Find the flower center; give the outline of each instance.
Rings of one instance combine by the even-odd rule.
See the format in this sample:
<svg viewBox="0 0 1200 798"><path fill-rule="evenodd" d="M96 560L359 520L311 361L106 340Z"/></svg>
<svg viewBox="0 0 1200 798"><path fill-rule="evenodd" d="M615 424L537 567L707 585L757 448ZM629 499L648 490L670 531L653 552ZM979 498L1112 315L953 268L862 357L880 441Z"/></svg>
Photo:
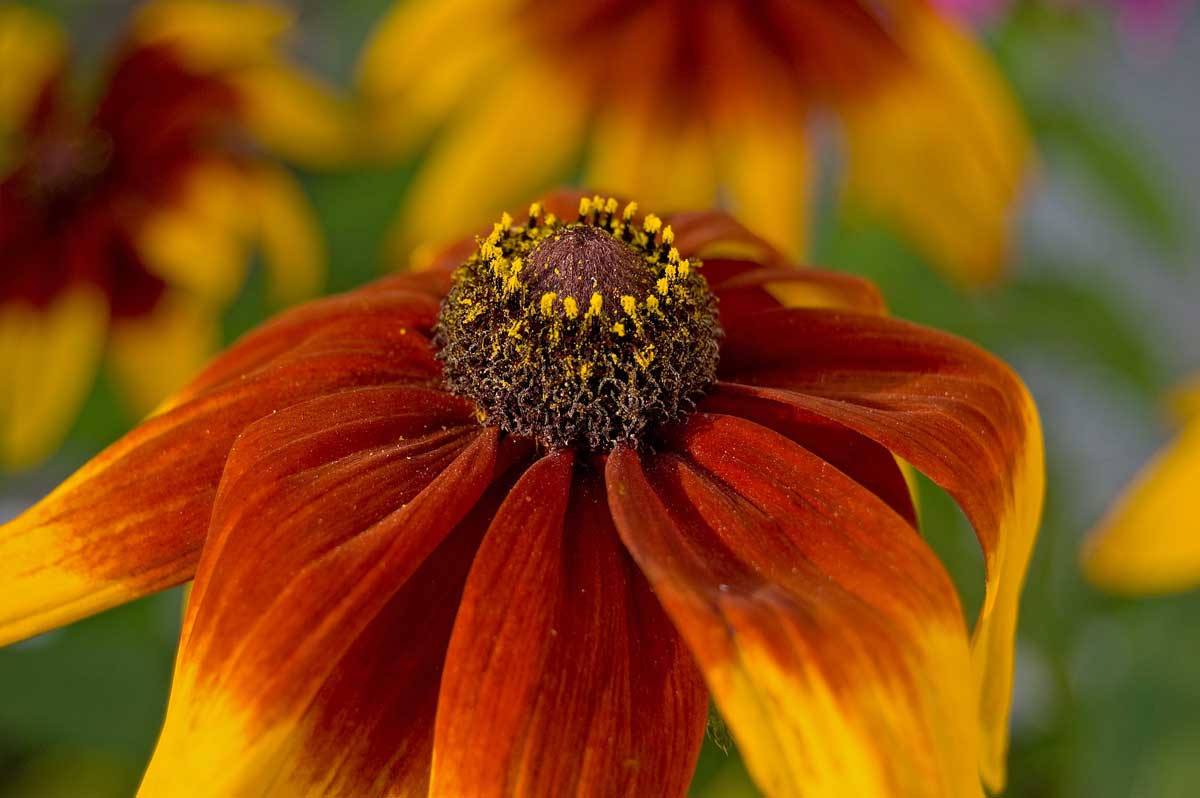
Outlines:
<svg viewBox="0 0 1200 798"><path fill-rule="evenodd" d="M629 203L619 215L615 199L582 199L578 219L568 224L533 204L526 224L516 225L507 213L455 274L453 287L443 302L435 334L447 388L474 401L488 422L514 434L537 438L549 446L577 446L606 451L619 442L640 443L653 426L681 419L715 376L720 332L714 299L699 273L700 261L683 258L673 244L673 231L652 214L636 222L637 204Z"/></svg>

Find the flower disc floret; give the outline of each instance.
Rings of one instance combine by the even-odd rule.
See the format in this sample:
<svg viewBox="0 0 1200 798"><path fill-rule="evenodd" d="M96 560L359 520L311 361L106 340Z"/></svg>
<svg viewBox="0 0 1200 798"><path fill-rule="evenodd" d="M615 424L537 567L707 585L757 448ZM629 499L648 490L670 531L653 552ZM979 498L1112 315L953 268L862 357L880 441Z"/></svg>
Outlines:
<svg viewBox="0 0 1200 798"><path fill-rule="evenodd" d="M635 202L621 208L615 198L582 199L577 219L567 222L533 204L523 225L504 215L455 274L453 287L442 303L435 339L449 390L474 400L486 422L513 434L535 438L550 446L576 446L606 451L619 442L641 443L654 426L682 419L715 376L721 334L714 299L700 273L700 261L683 257L674 245L674 232L652 213L639 218Z"/></svg>

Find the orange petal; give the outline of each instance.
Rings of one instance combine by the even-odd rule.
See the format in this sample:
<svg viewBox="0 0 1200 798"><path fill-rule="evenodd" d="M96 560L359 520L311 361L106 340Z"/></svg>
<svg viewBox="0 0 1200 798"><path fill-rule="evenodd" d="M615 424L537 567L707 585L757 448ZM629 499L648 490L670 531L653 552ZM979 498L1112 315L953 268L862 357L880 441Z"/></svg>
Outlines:
<svg viewBox="0 0 1200 798"><path fill-rule="evenodd" d="M1176 441L1172 442L1143 471L1089 537L1083 552L1084 570L1090 580L1105 589L1128 594L1147 594L1186 590L1200 585L1200 513L1196 513L1196 490L1200 482L1200 419L1190 423Z"/></svg>
<svg viewBox="0 0 1200 798"><path fill-rule="evenodd" d="M784 307L838 308L876 315L886 315L886 305L877 288L870 281L850 275L819 269L751 268L734 274L723 280L712 280L713 272L725 271L722 261L705 261L702 271L719 301L720 318L723 329L729 329L744 320L753 325L757 312Z"/></svg>
<svg viewBox="0 0 1200 798"><path fill-rule="evenodd" d="M981 767L987 786L998 790L1003 783L1012 683L1013 650L1020 593L1040 519L1044 488L1044 460L1040 421L1029 393L1016 375L1001 362L961 339L897 320L821 310L778 310L759 314L755 322L731 329L723 345L720 378L746 384L732 390L777 401L826 417L875 440L922 471L954 497L973 524L983 550L988 577L986 600L974 630L972 655L980 689L980 718L984 734Z"/></svg>
<svg viewBox="0 0 1200 798"><path fill-rule="evenodd" d="M598 480L575 473L573 454L568 451L547 455L524 474L497 513L473 565L451 639L438 707L431 792L435 795L485 797L571 795L579 796L682 795L690 781L706 722L707 692L688 652L617 539Z"/></svg>
<svg viewBox="0 0 1200 798"><path fill-rule="evenodd" d="M760 789L773 796L869 796L876 798L982 795L977 768L977 732L971 707L974 694L965 627L956 594L947 574L913 527L873 495L821 459L775 433L742 419L694 414L664 454L641 457L625 447L612 452L606 469L609 503L622 538L695 655Z"/></svg>
<svg viewBox="0 0 1200 798"><path fill-rule="evenodd" d="M428 342L419 334L406 335L387 319L359 318L302 331L293 326L293 347L269 364L228 374L226 383L173 404L104 451L29 511L0 528L0 572L7 589L0 600L0 643L11 642L191 578L207 528L209 512L226 457L235 438L253 421L306 399L350 387L432 381L438 373Z"/></svg>
<svg viewBox="0 0 1200 798"><path fill-rule="evenodd" d="M214 794L264 794L273 783L304 780L304 758L291 750L294 743L336 754L331 740L312 727L309 709L324 690L335 690L341 661L351 655L352 668L404 655L404 648L387 652L354 650L372 624L487 490L499 463L496 433L482 430L469 417L467 404L435 391L404 395L408 389L381 388L325 397L280 412L247 429L230 454L188 612L163 732L139 794L145 797L182 794L201 779ZM409 639L416 650L431 641L414 629L411 637L391 638L401 645ZM320 780L334 774L308 769ZM420 742L399 729L400 740Z"/></svg>

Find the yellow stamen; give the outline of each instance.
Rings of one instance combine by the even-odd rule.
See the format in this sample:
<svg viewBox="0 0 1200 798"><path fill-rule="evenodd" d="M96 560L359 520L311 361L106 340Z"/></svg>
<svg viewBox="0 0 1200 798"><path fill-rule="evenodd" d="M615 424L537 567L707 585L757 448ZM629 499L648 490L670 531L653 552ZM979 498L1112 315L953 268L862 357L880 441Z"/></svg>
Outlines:
<svg viewBox="0 0 1200 798"><path fill-rule="evenodd" d="M627 222L631 221L633 217L637 212L638 206L636 202L630 201L625 207L623 211L623 219Z"/></svg>
<svg viewBox="0 0 1200 798"><path fill-rule="evenodd" d="M623 295L620 299L622 308L627 314L631 316L635 315L636 305L636 298L630 295Z"/></svg>
<svg viewBox="0 0 1200 798"><path fill-rule="evenodd" d="M656 284L656 288L659 294L664 295L668 292L668 280L665 278L660 278Z"/></svg>
<svg viewBox="0 0 1200 798"><path fill-rule="evenodd" d="M659 301L657 297L651 295L646 298L646 305L648 310L653 312L659 310Z"/></svg>
<svg viewBox="0 0 1200 798"><path fill-rule="evenodd" d="M656 214L647 214L643 222L643 228L647 234L652 236L660 230L662 225L661 219Z"/></svg>
<svg viewBox="0 0 1200 798"><path fill-rule="evenodd" d="M620 337L624 337L626 329L623 322L618 322L613 325L612 330L614 332Z"/></svg>
<svg viewBox="0 0 1200 798"><path fill-rule="evenodd" d="M615 213L618 207L618 203L615 198L609 197L605 203L604 208L605 213L610 215Z"/></svg>
<svg viewBox="0 0 1200 798"><path fill-rule="evenodd" d="M551 316L553 312L553 305L557 296L556 292L548 292L543 294L540 300L540 310L543 315L547 316Z"/></svg>
<svg viewBox="0 0 1200 798"><path fill-rule="evenodd" d="M568 319L573 319L577 318L579 312L578 305L574 297L569 296L563 299L563 305L565 313Z"/></svg>
<svg viewBox="0 0 1200 798"><path fill-rule="evenodd" d="M503 212L501 218L500 225L506 230L510 229L513 223L513 218L508 212Z"/></svg>
<svg viewBox="0 0 1200 798"><path fill-rule="evenodd" d="M662 243L669 246L674 243L675 234L671 226L667 224L662 231Z"/></svg>
<svg viewBox="0 0 1200 798"><path fill-rule="evenodd" d="M603 296L599 293L593 293L590 298L589 305L589 309L586 315L588 317L597 316L601 313L603 302Z"/></svg>
<svg viewBox="0 0 1200 798"><path fill-rule="evenodd" d="M580 217L585 217L591 212L592 206L592 201L586 197L581 197L579 204L579 210L578 212Z"/></svg>

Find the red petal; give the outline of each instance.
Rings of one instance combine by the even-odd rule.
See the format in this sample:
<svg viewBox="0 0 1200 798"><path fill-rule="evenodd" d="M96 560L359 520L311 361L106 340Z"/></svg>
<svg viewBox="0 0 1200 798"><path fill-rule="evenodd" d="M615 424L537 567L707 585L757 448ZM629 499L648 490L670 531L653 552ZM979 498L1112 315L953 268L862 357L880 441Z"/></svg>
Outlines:
<svg viewBox="0 0 1200 798"><path fill-rule="evenodd" d="M694 415L682 433L679 453L654 456L645 467L635 452L619 447L607 460L608 497L619 532L700 663L760 789L774 796L827 795L932 796L959 797L980 794L972 709L973 686L961 609L948 577L913 528L870 493L815 456L765 428L732 417Z"/></svg>
<svg viewBox="0 0 1200 798"><path fill-rule="evenodd" d="M738 386L717 385L700 403L699 409L706 412L737 416L754 422L786 436L846 474L880 498L916 528L917 519L909 486L894 456L885 448L873 440L821 415L778 402L749 395Z"/></svg>
<svg viewBox="0 0 1200 798"><path fill-rule="evenodd" d="M1019 595L1039 523L1044 486L1044 469L1040 423L1031 398L1020 380L1003 363L961 339L897 320L821 310L782 310L760 314L754 322L730 330L722 348L721 378L746 385L726 389L783 403L828 418L877 441L925 473L954 497L972 522L983 549L988 572L987 598L974 632L974 664L981 681L981 720L985 735L983 769L990 785L1002 784L1012 680L1013 647Z"/></svg>
<svg viewBox="0 0 1200 798"><path fill-rule="evenodd" d="M687 790L706 721L707 694L686 649L617 540L595 477L576 475L571 453L548 455L524 474L494 519L470 575L448 653L438 710L431 794L452 796L676 796Z"/></svg>

